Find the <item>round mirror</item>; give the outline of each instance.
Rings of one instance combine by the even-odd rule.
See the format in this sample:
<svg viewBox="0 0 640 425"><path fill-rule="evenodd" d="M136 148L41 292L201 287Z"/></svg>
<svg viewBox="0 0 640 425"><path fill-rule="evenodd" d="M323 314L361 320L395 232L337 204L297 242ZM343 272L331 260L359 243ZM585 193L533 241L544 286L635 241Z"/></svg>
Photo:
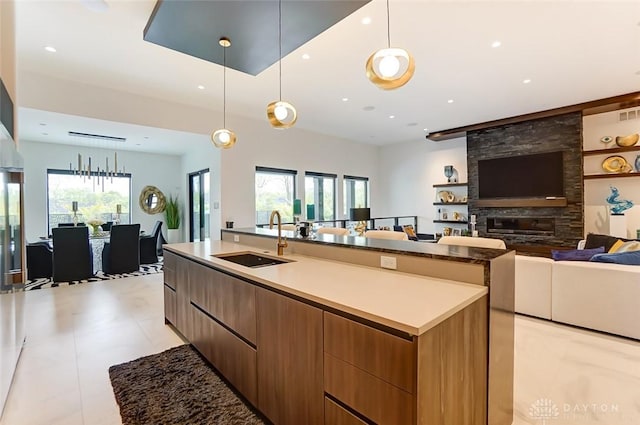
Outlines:
<svg viewBox="0 0 640 425"><path fill-rule="evenodd" d="M166 202L165 196L161 190L154 186L145 186L141 192L139 199L139 204L141 209L148 214L156 214L161 213L165 210Z"/></svg>

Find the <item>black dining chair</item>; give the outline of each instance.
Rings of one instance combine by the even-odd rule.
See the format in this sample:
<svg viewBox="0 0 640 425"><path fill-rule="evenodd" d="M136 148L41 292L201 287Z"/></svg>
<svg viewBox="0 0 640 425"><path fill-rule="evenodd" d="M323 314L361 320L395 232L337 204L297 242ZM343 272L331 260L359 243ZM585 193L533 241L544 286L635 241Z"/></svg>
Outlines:
<svg viewBox="0 0 640 425"><path fill-rule="evenodd" d="M85 226L86 228L86 223L82 222L79 222L78 224L77 222L77 226L73 223L60 223L59 222L58 227L82 227Z"/></svg>
<svg viewBox="0 0 640 425"><path fill-rule="evenodd" d="M140 270L140 239L139 235L140 229L140 224L127 224L125 225L112 225L110 233L110 240L104 244L102 255L102 271L107 274L128 273Z"/></svg>
<svg viewBox="0 0 640 425"><path fill-rule="evenodd" d="M153 264L159 262L158 255L158 245L160 241L160 237L162 228L162 221L157 221L154 226L153 230L150 235L145 235L140 237L140 264Z"/></svg>
<svg viewBox="0 0 640 425"><path fill-rule="evenodd" d="M99 227L101 227L103 231L110 231L112 226L114 222L112 221L108 221L104 223Z"/></svg>
<svg viewBox="0 0 640 425"><path fill-rule="evenodd" d="M53 275L53 250L47 241L37 241L39 242L29 243L26 246L26 254L28 277L29 280L33 280L39 278L51 278Z"/></svg>
<svg viewBox="0 0 640 425"><path fill-rule="evenodd" d="M77 227L58 227L52 229L53 251L53 280L56 282L66 282L87 279L94 276L93 269L93 258L92 251L89 240L89 229L85 226L79 226Z"/></svg>

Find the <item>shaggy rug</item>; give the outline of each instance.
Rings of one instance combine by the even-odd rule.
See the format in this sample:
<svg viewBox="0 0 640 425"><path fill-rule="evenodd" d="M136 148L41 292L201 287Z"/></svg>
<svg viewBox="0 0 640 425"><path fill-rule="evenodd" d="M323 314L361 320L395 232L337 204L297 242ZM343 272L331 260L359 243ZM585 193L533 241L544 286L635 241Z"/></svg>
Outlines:
<svg viewBox="0 0 640 425"><path fill-rule="evenodd" d="M65 282L55 282L50 278L41 278L29 280L25 283L25 290L33 290L86 283L91 282L95 282L135 276L140 276L150 274L159 273L163 271L163 264L161 260L159 263L154 264L142 265L138 271L129 273L115 274L107 274L101 271L97 272L93 277L77 281Z"/></svg>
<svg viewBox="0 0 640 425"><path fill-rule="evenodd" d="M216 373L191 345L183 345L160 353L110 367L109 373L116 400L119 406L123 425L167 425L171 424L208 425L240 425L265 424L252 409L241 400L220 378Z"/></svg>

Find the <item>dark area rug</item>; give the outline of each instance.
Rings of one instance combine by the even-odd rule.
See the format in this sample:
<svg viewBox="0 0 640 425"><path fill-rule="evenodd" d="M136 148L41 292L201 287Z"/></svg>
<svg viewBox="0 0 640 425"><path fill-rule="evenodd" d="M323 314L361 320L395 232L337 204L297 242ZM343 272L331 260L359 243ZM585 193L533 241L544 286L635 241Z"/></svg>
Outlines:
<svg viewBox="0 0 640 425"><path fill-rule="evenodd" d="M191 345L183 345L160 353L110 367L109 373L116 400L119 406L123 424L128 425L214 425L266 425L221 379L216 373Z"/></svg>

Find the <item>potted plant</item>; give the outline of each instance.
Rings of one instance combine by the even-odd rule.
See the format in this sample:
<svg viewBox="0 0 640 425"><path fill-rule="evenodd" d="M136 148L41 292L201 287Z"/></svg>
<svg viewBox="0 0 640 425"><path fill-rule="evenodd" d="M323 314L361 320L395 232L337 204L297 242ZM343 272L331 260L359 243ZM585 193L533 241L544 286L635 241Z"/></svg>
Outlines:
<svg viewBox="0 0 640 425"><path fill-rule="evenodd" d="M165 213L166 222L168 230L167 233L167 238L169 243L176 243L180 241L180 235L179 231L180 223L180 211L178 201L178 196L174 197L171 194L166 202Z"/></svg>

